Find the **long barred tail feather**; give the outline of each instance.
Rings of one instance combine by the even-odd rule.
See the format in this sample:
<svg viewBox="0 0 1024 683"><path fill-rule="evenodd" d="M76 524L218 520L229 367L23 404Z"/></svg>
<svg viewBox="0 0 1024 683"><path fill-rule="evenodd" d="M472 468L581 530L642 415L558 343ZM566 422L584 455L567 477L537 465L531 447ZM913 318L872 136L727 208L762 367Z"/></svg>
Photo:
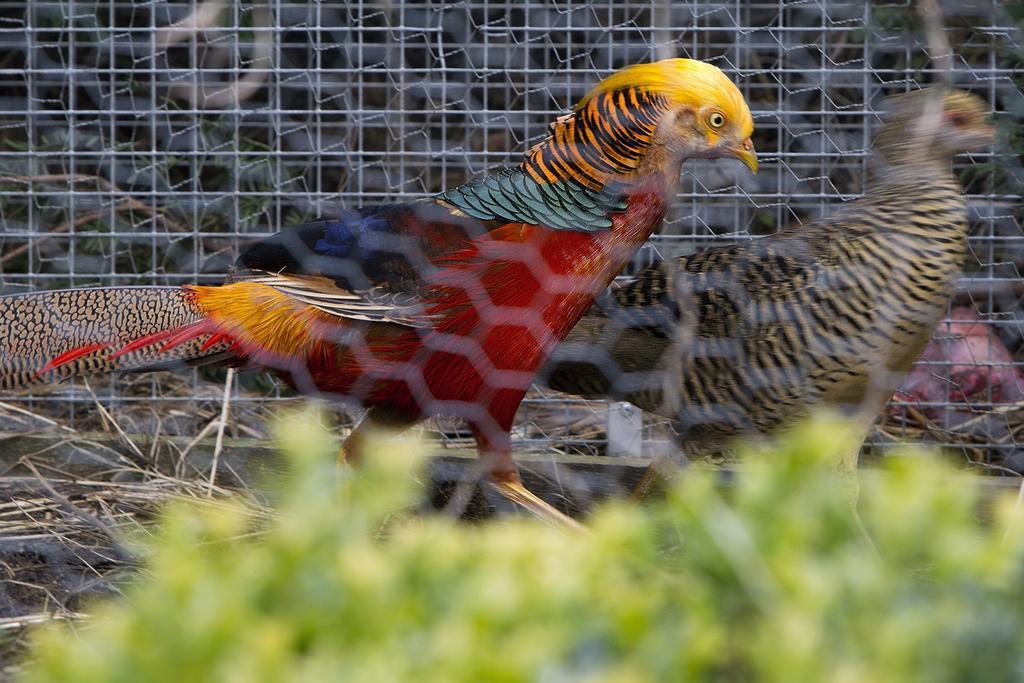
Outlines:
<svg viewBox="0 0 1024 683"><path fill-rule="evenodd" d="M11 389L58 381L74 376L166 366L170 363L199 362L221 357L228 345L223 338L215 338L206 330L204 314L195 303L192 292L182 287L114 287L89 289L50 291L0 297L0 389Z"/></svg>

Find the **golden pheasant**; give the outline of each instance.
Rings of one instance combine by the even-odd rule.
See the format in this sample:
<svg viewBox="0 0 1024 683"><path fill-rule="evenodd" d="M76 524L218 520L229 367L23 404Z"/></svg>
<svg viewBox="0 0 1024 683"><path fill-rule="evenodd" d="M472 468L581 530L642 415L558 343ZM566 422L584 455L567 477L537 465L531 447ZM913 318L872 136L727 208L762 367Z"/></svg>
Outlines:
<svg viewBox="0 0 1024 683"><path fill-rule="evenodd" d="M303 393L345 397L368 409L367 418L345 443L347 457L356 457L365 425L408 426L436 414L465 419L473 429L487 475L506 496L550 520L559 514L522 488L509 448L513 416L535 373L554 348L658 226L675 191L682 161L691 157L737 157L756 171L750 112L738 88L715 66L683 58L626 67L602 81L569 113L554 121L546 138L530 150L521 165L418 202L346 211L340 217L289 228L248 248L238 259L238 270L224 286L131 287L37 293L0 298L0 386L13 387L93 372L146 368L171 361L226 362L273 369Z"/></svg>
<svg viewBox="0 0 1024 683"><path fill-rule="evenodd" d="M818 407L828 406L856 416L866 430L927 343L946 309L966 255L968 226L965 201L950 164L954 155L991 144L994 129L985 123L987 108L982 99L961 91L934 88L891 97L883 126L876 140L866 194L823 219L745 243L708 249L645 268L631 283L614 291L583 318L541 374L551 388L592 398L614 396L671 419L685 455L713 454L738 436L768 436ZM856 452L843 465L855 465Z"/></svg>

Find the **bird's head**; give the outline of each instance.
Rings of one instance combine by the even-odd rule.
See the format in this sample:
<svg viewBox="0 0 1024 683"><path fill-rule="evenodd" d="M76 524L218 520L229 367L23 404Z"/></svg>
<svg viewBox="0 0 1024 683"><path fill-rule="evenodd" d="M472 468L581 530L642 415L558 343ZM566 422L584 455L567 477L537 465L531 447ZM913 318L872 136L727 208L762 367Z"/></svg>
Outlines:
<svg viewBox="0 0 1024 683"><path fill-rule="evenodd" d="M995 128L986 121L988 114L988 105L982 98L962 90L952 89L929 88L890 97L887 101L887 111L882 129L875 140L875 149L891 162L916 161L923 158L947 161L957 154L985 148L994 142Z"/></svg>
<svg viewBox="0 0 1024 683"><path fill-rule="evenodd" d="M596 190L614 183L654 174L678 174L679 163L689 158L736 157L756 173L757 161L751 138L753 123L749 109L739 89L715 66L691 59L669 59L626 67L605 78L578 103L572 112L558 118L551 124L549 136L529 150L524 167L540 184L571 180Z"/></svg>
<svg viewBox="0 0 1024 683"><path fill-rule="evenodd" d="M660 101L652 146L661 148L677 159L734 157L740 159L752 172L757 173L758 163L752 141L753 121L748 105L736 85L716 66L697 60L676 58L625 67L600 82L576 107L578 112L608 93L637 91L646 93Z"/></svg>

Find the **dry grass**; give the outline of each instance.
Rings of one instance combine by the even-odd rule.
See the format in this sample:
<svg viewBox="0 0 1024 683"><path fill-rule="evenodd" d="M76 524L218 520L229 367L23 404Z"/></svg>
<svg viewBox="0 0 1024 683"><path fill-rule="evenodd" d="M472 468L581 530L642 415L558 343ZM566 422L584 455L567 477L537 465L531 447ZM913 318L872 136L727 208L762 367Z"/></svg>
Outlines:
<svg viewBox="0 0 1024 683"><path fill-rule="evenodd" d="M259 516L270 514L259 493L260 473L279 467L269 446L253 446L267 440L267 422L275 410L293 400L267 401L265 395L239 388L228 406L224 385L208 382L193 383L178 373L163 373L117 379L117 396L148 396L155 386L170 400L120 402L107 409L94 397L110 390L104 379L60 392L83 398L72 416L65 401L0 400L0 664L0 678L12 674L29 626L53 619L83 620L89 599L115 594L137 572L137 551L128 540L147 535L159 507L169 500L245 497ZM1013 445L1024 441L1024 404L966 414L944 427L913 408L887 414L875 430L875 442L922 440L955 444L968 462L997 474L1012 474L1014 464L993 459L990 443ZM554 465L562 456L603 455L607 421L605 403L564 400L549 391L535 391L530 397L548 399L525 409L515 431L518 451L541 448ZM447 449L473 448L472 441L456 421L438 420L427 426ZM656 436L659 421L648 418L647 436ZM556 485L573 487L572 472ZM343 418L337 425L343 433L351 421ZM434 505L450 504L450 493Z"/></svg>
<svg viewBox="0 0 1024 683"><path fill-rule="evenodd" d="M67 405L57 401L28 404L12 401L0 402L0 632L0 678L14 674L25 643L25 635L32 625L55 619L81 619L83 607L90 599L117 594L122 583L130 578L137 563L137 551L127 540L147 534L160 506L172 499L222 499L244 495L257 515L267 511L253 484L260 468L239 458L223 458L205 433L219 431L263 437L262 425L250 428L242 419L258 425L256 405L234 405L232 428L227 430L216 402L200 400L191 412L169 403L131 402L113 412L95 399L92 406L81 406L79 418L69 421ZM194 429L192 439L181 435L186 425ZM147 436L139 436L138 427L152 428Z"/></svg>

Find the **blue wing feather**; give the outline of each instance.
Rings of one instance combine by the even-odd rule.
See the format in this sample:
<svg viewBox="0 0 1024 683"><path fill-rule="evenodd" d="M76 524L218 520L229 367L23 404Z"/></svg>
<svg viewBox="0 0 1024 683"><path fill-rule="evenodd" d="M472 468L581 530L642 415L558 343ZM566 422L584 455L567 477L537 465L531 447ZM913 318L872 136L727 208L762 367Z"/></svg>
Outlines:
<svg viewBox="0 0 1024 683"><path fill-rule="evenodd" d="M426 201L344 210L335 218L317 220L287 229L252 244L239 255L236 266L247 271L328 277L344 290L359 291L382 288L392 291L415 291L425 275L436 269L436 260L467 247L473 239L487 232L490 227L479 220L461 215L438 203Z"/></svg>

